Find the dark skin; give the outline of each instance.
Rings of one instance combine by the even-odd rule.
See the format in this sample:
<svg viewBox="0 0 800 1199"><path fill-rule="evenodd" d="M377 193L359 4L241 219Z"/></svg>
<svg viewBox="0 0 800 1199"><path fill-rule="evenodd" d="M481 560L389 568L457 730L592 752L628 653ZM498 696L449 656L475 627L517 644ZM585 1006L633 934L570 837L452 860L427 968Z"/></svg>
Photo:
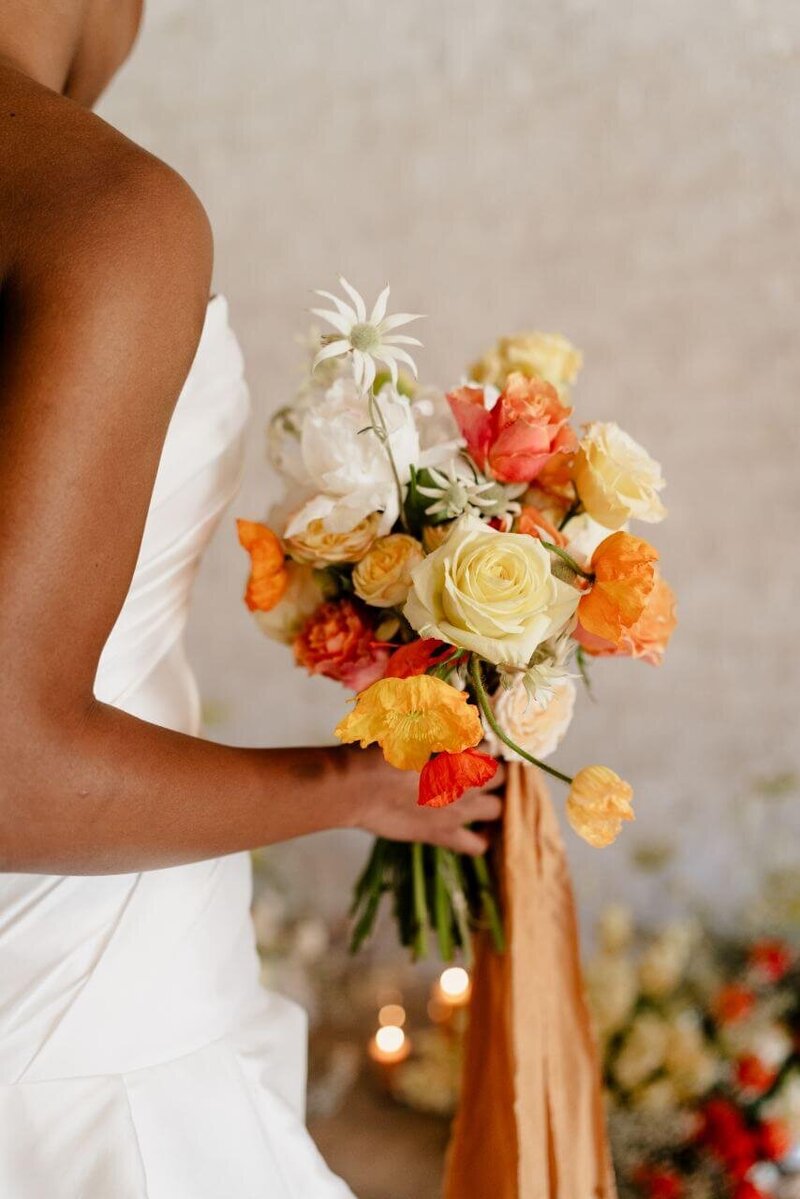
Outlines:
<svg viewBox="0 0 800 1199"><path fill-rule="evenodd" d="M183 179L88 111L131 47L140 18L140 0L4 0L0 17L0 544L0 870L76 874L127 872L179 864L336 827L358 827L395 839L425 841L473 854L485 851L485 838L464 825L498 818L501 801L489 792L471 792L449 808L431 812L415 806L417 774L389 769L378 752L345 748L245 749L226 747L157 727L95 700L92 687L100 654L129 588L166 430L202 330L211 277L212 241L205 212Z"/></svg>

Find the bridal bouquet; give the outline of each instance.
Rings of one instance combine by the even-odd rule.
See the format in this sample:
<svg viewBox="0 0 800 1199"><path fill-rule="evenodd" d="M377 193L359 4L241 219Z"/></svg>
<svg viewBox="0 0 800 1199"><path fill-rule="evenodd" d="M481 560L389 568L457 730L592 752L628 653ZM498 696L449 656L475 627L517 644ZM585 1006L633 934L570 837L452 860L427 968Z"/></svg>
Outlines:
<svg viewBox="0 0 800 1199"><path fill-rule="evenodd" d="M239 520L239 539L252 561L245 599L264 632L291 645L297 665L356 691L354 706L335 729L341 742L378 743L391 766L419 773L419 805L444 806L495 776L498 758L535 765L570 786L566 812L572 828L594 846L608 846L633 814L631 787L607 766L585 766L573 778L545 761L558 748L572 717L578 679L590 657L623 655L659 664L675 623L673 595L657 571L658 551L627 529L629 521L659 522L664 516L661 469L639 444L613 422L592 422L575 431L569 392L581 366L581 354L561 336L534 333L501 339L448 394L420 385L409 349L421 343L401 330L418 318L409 314L387 315L388 286L369 312L361 295L342 278L344 297L319 291L329 307L313 310L334 332L314 337L309 372L293 403L276 413L269 430L270 459L289 485L284 515L272 525ZM424 955L431 926L445 960L467 943L471 927L488 926L501 949L502 927L487 863L432 847L378 841L356 886L354 947L369 935L384 891L392 894L402 942Z"/></svg>

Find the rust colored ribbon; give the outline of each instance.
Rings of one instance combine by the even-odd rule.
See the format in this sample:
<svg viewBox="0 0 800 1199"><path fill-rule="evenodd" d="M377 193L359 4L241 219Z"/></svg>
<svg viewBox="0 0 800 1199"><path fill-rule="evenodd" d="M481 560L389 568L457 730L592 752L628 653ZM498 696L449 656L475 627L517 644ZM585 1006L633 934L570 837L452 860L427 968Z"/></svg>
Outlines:
<svg viewBox="0 0 800 1199"><path fill-rule="evenodd" d="M501 870L507 950L497 955L485 934L478 935L460 1105L448 1156L444 1199L612 1199L616 1196L606 1138L597 1061L582 984L573 894L561 836L549 797L536 770L512 763L509 768L501 852Z"/></svg>

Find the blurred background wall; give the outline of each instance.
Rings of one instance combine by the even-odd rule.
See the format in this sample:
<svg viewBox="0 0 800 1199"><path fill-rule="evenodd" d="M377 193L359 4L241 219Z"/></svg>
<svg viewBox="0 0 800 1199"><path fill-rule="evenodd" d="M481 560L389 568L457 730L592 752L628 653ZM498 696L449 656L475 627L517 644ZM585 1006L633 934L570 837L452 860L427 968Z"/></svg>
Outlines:
<svg viewBox="0 0 800 1199"><path fill-rule="evenodd" d="M692 901L734 920L759 871L770 871L772 893L796 905L794 794L800 749L796 516L800 502L800 376L797 195L800 184L800 139L790 117L800 103L800 9L790 0L547 0L402 0L151 0L140 46L100 109L103 115L182 171L204 200L216 230L216 288L227 295L249 363L255 413L244 490L211 549L197 586L190 645L206 702L209 736L239 744L307 744L328 741L346 697L336 685L302 677L287 651L260 638L240 601L246 562L236 542L232 516L262 517L276 492L265 462L263 431L270 412L290 398L303 361L293 336L307 327L312 287L330 287L340 270L368 294L389 280L400 308L426 312L422 373L432 382L449 385L496 334L532 327L562 331L584 349L587 363L576 393L577 417L617 420L662 460L671 519L654 531L666 574L679 593L681 624L662 670L624 662L598 663L593 672L597 704L584 699L560 761L568 765L605 761L634 782L638 819L612 850L596 852L568 838L584 915L608 898L627 897L644 916ZM280 860L296 888L311 887L332 914L342 910L364 842L340 833L281 848Z"/></svg>

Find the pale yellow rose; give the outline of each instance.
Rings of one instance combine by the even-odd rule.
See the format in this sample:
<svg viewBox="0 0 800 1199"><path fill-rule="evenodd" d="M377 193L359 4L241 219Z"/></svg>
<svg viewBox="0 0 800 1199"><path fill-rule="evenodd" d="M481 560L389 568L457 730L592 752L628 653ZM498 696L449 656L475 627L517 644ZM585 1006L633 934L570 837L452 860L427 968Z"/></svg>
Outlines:
<svg viewBox="0 0 800 1199"><path fill-rule="evenodd" d="M582 364L582 355L563 335L538 332L529 332L501 338L471 369L471 377L476 381L490 384L502 390L510 373L519 372L530 378L543 379L559 389L566 388L575 381Z"/></svg>
<svg viewBox="0 0 800 1199"><path fill-rule="evenodd" d="M580 499L589 515L600 524L609 529L620 529L630 518L652 523L660 522L666 515L666 510L657 493L665 486L659 464L649 456L645 449L613 422L594 422L587 426L575 460L574 483Z"/></svg>
<svg viewBox="0 0 800 1199"><path fill-rule="evenodd" d="M291 644L308 618L323 601L324 595L312 568L289 560L285 566L288 578L288 584L283 596L277 605L268 612L258 611L253 614L260 628L268 637L285 644Z"/></svg>
<svg viewBox="0 0 800 1199"><path fill-rule="evenodd" d="M572 828L591 845L600 848L608 846L617 838L624 820L634 820L634 815L631 803L633 793L630 785L607 767L596 765L581 769L573 780L567 801L567 817Z"/></svg>
<svg viewBox="0 0 800 1199"><path fill-rule="evenodd" d="M523 749L533 756L541 760L551 755L560 744L572 720L576 695L575 685L569 677L554 683L552 692L546 703L537 703L527 691L520 677L510 688L500 690L493 701L495 716L503 731ZM509 761L525 761L497 737L490 728L486 730L487 750L494 756L500 756Z"/></svg>
<svg viewBox="0 0 800 1199"><path fill-rule="evenodd" d="M420 542L406 534L398 533L379 538L355 568L352 578L355 593L366 603L375 607L396 607L406 602L411 585L411 571L425 556Z"/></svg>
<svg viewBox="0 0 800 1199"><path fill-rule="evenodd" d="M320 568L330 565L357 562L361 560L376 540L380 518L379 513L373 513L345 532L331 532L321 520L314 520L301 532L284 540L285 551L297 562Z"/></svg>
<svg viewBox="0 0 800 1199"><path fill-rule="evenodd" d="M404 612L410 624L423 637L432 637L477 654L496 665L527 666L539 644L560 632L574 615L581 593L552 575L550 555L538 539L522 534L497 532L473 515L465 515L457 521L443 545L425 558L412 572L413 585Z"/></svg>

